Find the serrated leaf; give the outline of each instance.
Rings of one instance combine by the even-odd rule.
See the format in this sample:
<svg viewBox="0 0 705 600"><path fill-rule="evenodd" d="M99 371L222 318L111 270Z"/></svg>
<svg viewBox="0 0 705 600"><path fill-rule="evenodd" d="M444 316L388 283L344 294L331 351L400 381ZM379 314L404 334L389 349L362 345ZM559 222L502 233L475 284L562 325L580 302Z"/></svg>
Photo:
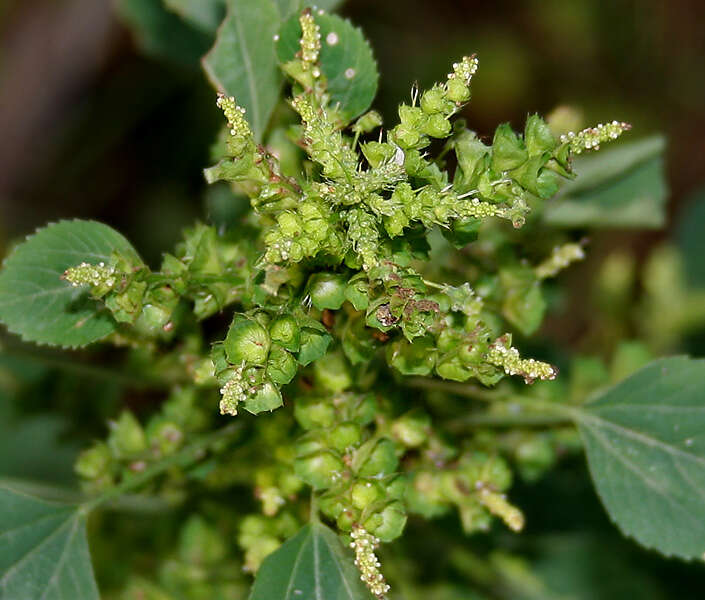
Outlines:
<svg viewBox="0 0 705 600"><path fill-rule="evenodd" d="M585 445L590 469L597 490L609 514L625 534L634 538L646 547L655 549L668 556L672 555L687 559L703 559L705 549L705 360L695 360L685 357L673 357L654 361L627 379L606 391L600 398L575 413Z"/></svg>
<svg viewBox="0 0 705 600"><path fill-rule="evenodd" d="M663 226L665 221L665 204L668 194L664 171L664 139L659 135L643 140L606 149L594 154L582 156L575 160L574 169L578 178L565 184L555 199L546 206L543 219L549 224L562 227L581 227L585 226L658 228Z"/></svg>
<svg viewBox="0 0 705 600"><path fill-rule="evenodd" d="M372 596L361 582L359 573L353 563L352 554L344 548L336 534L327 527L318 522L312 522L305 526L300 531L264 560L258 572L249 600L297 600L302 599L349 600L371 600Z"/></svg>
<svg viewBox="0 0 705 600"><path fill-rule="evenodd" d="M318 10L322 10L330 12L334 10L344 3L344 0L275 0L279 9L281 17L284 20L288 18L292 15L301 12L305 7L315 5Z"/></svg>
<svg viewBox="0 0 705 600"><path fill-rule="evenodd" d="M339 105L345 118L351 120L366 111L370 106L376 94L379 77L375 60L371 48L360 30L347 21L335 15L315 14L315 21L320 26L321 38L320 67L327 80L331 106ZM298 51L301 32L298 16L294 15L283 24L279 32L279 39L277 43L277 55L281 63L285 63L293 59Z"/></svg>
<svg viewBox="0 0 705 600"><path fill-rule="evenodd" d="M278 101L282 78L277 66L274 38L280 23L279 11L273 0L228 0L228 14L218 30L215 44L203 60L203 67L214 86L220 91L236 98L238 104L246 109L246 116L253 130L257 141L261 141L272 113Z"/></svg>
<svg viewBox="0 0 705 600"><path fill-rule="evenodd" d="M116 11L125 24L131 29L135 37L137 45L147 54L182 64L196 66L212 42L212 35L193 27L176 15L166 10L161 0L117 0L116 5ZM193 0L199 2L204 0Z"/></svg>
<svg viewBox="0 0 705 600"><path fill-rule="evenodd" d="M226 0L163 0L165 6L195 27L209 33L214 33L224 17L226 6Z"/></svg>
<svg viewBox="0 0 705 600"><path fill-rule="evenodd" d="M12 600L41 598L45 600L99 600L99 595L92 568L85 530L85 515L77 507L50 503L17 492L5 486L0 486L0 598Z"/></svg>
<svg viewBox="0 0 705 600"><path fill-rule="evenodd" d="M94 264L108 261L114 250L140 261L136 251L123 236L111 228L98 222L74 220L58 222L40 230L18 246L5 262L0 273L0 320L11 332L19 334L27 341L69 347L83 346L102 339L114 331L115 322L109 313L99 310L99 304L91 299L86 287L74 287L60 278L66 269L85 261Z"/></svg>

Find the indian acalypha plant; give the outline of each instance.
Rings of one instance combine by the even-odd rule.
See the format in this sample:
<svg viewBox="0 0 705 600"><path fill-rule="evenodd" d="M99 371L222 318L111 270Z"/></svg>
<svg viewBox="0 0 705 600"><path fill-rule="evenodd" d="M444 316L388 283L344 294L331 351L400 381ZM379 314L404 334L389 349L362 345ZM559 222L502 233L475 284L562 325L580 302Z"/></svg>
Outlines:
<svg viewBox="0 0 705 600"><path fill-rule="evenodd" d="M555 463L557 455L581 448L573 420L577 422L603 502L623 530L644 544L681 557L700 557L705 550L703 521L691 519L705 483L702 452L705 441L688 416L702 410L694 380L702 382L703 364L682 357L655 362L589 404L566 396L564 387L542 383L562 378L555 366L519 352L512 333L530 336L539 328L546 308L541 284L585 256L585 242L549 227L541 218L544 205L574 173L572 158L618 138L630 125L617 121L558 136L541 116L530 115L521 134L503 123L489 140L468 129L457 115L469 101L479 62L475 54L458 59L442 82L424 91L413 86L410 101L399 106L397 122L384 126L378 112L366 112L377 86L376 66L364 38L347 22L318 10L305 9L274 23L278 34L259 41L287 74L287 102L273 116L252 91L269 72L251 73L246 108L226 92L216 96L226 124L214 147L215 165L204 171L208 183L227 182L232 199L248 198L250 209L228 229L197 223L153 271L118 232L92 221L64 221L50 225L21 243L7 259L0 280L0 318L28 341L76 348L101 339L124 349L137 377L157 378L171 390L159 408L141 421L128 409L114 417L106 437L82 452L75 466L86 499L77 506L57 505L2 487L2 598L97 598L83 527L88 511L137 493L154 495L180 513L178 555L128 579L123 598L245 598L251 574L258 574L249 596L254 600L397 597L387 581L379 547L400 537L411 514L430 520L454 512L466 534L487 531L495 519L518 533L526 518L510 497L514 470L536 479ZM205 67L212 71L252 69L251 56L228 55L229 19L242 19L235 2ZM515 414L546 418L544 430L495 433L491 419ZM476 427L459 434L456 426L470 411L464 396L484 402ZM245 486L254 494L250 507L235 511L230 497ZM669 514L670 525L650 523L657 514Z"/></svg>

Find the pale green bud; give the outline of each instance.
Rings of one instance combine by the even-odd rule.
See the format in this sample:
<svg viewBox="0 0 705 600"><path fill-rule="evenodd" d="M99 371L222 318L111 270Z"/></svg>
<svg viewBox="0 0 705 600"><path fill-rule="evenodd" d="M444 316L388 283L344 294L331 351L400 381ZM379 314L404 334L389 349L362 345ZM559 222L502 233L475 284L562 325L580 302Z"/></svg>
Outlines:
<svg viewBox="0 0 705 600"><path fill-rule="evenodd" d="M382 511L374 514L365 521L364 527L382 541L389 542L399 537L403 530L407 520L406 512L403 503L399 501L395 501L386 505Z"/></svg>
<svg viewBox="0 0 705 600"><path fill-rule="evenodd" d="M270 339L267 330L258 322L243 315L235 315L223 345L229 362L236 365L243 362L254 365L265 365L270 346Z"/></svg>
<svg viewBox="0 0 705 600"><path fill-rule="evenodd" d="M74 467L75 472L81 477L85 479L96 479L106 474L109 470L112 460L112 455L107 445L103 442L99 442L80 453Z"/></svg>
<svg viewBox="0 0 705 600"><path fill-rule="evenodd" d="M354 483L351 490L351 500L353 505L360 510L364 510L368 507L384 497L384 492L379 483L371 481L359 481Z"/></svg>
<svg viewBox="0 0 705 600"><path fill-rule="evenodd" d="M147 442L143 428L131 412L127 411L123 411L117 421L109 422L110 431L111 430L107 441L108 445L118 458L128 458L141 453L147 449Z"/></svg>
<svg viewBox="0 0 705 600"><path fill-rule="evenodd" d="M294 463L295 474L316 490L326 489L330 487L340 480L344 467L342 460L337 456L331 452L325 451L321 451L309 455L297 458Z"/></svg>

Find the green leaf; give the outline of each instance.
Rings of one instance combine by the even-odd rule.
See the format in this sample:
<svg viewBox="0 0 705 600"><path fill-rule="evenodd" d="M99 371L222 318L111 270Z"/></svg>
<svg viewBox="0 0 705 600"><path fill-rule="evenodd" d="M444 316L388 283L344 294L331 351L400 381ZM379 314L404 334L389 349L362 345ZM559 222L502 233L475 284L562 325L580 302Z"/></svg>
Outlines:
<svg viewBox="0 0 705 600"><path fill-rule="evenodd" d="M327 78L331 106L339 105L345 119L351 120L366 111L370 106L376 94L379 76L373 53L361 30L355 27L348 21L334 15L323 15L315 14L315 20L321 31L321 42L320 63L322 72ZM281 63L285 63L293 59L298 51L301 28L296 14L285 22L280 29L277 45L277 55Z"/></svg>
<svg viewBox="0 0 705 600"><path fill-rule="evenodd" d="M528 158L528 153L522 141L512 129L508 123L504 123L497 127L493 140L491 165L494 171L500 173L503 171L516 168L523 164Z"/></svg>
<svg viewBox="0 0 705 600"><path fill-rule="evenodd" d="M176 15L166 10L160 0L117 0L116 11L125 24L132 30L137 44L145 53L182 64L196 66L212 42L212 35L191 26ZM205 0L192 0L197 3ZM184 0L180 4L187 4Z"/></svg>
<svg viewBox="0 0 705 600"><path fill-rule="evenodd" d="M343 547L337 535L330 529L318 522L312 522L301 529L297 534L264 560L258 572L249 600L296 600L300 599L353 600L371 600L372 596L361 582L359 573L354 565L351 553Z"/></svg>
<svg viewBox="0 0 705 600"><path fill-rule="evenodd" d="M628 144L624 144L576 159L573 166L578 178L565 184L556 198L547 204L543 219L551 225L563 227L581 227L585 226L658 228L663 226L665 221L665 204L668 194L664 171L664 139L660 136L656 136Z"/></svg>
<svg viewBox="0 0 705 600"><path fill-rule="evenodd" d="M5 262L0 275L0 320L12 332L19 334L26 340L39 343L72 347L83 346L101 339L113 332L116 325L109 313L99 310L99 304L90 298L88 288L74 287L60 278L68 267L75 266L84 261L94 264L108 261L114 250L140 261L136 251L122 235L105 225L92 221L75 220L56 223L40 230L18 246Z"/></svg>
<svg viewBox="0 0 705 600"><path fill-rule="evenodd" d="M280 13L282 19L285 20L294 14L300 13L305 7L315 5L317 9L329 12L334 10L345 2L343 0L276 0Z"/></svg>
<svg viewBox="0 0 705 600"><path fill-rule="evenodd" d="M253 130L257 141L261 141L279 97L282 77L277 67L274 38L279 26L279 12L273 0L229 0L227 16L219 28L215 44L203 60L204 69L214 86L220 91L236 98L238 104L246 109L246 116Z"/></svg>
<svg viewBox="0 0 705 600"><path fill-rule="evenodd" d="M585 445L591 473L599 494L609 514L625 534L634 538L646 547L653 548L668 556L674 555L686 559L702 559L705 552L705 390L705 360L695 360L685 357L673 357L654 361L627 379L606 391L599 399L575 412Z"/></svg>
<svg viewBox="0 0 705 600"><path fill-rule="evenodd" d="M91 565L85 529L85 513L73 506L49 503L17 492L5 486L0 486L0 597L10 599L25 599L42 598L46 600L98 600L99 596Z"/></svg>
<svg viewBox="0 0 705 600"><path fill-rule="evenodd" d="M219 25L222 21L225 14L226 0L163 0L167 9L175 13L195 27L203 31L210 33L214 33Z"/></svg>

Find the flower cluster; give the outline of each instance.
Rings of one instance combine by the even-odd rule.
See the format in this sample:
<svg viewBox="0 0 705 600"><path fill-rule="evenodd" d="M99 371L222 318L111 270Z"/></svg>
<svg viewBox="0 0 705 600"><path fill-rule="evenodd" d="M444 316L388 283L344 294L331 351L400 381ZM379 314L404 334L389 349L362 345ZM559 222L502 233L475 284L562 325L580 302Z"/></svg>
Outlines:
<svg viewBox="0 0 705 600"><path fill-rule="evenodd" d="M380 599L384 599L390 588L379 569L381 565L376 556L374 551L379 543L378 539L371 535L362 528L354 528L351 533L352 541L349 546L355 551L355 563L361 573L361 579L375 596Z"/></svg>
<svg viewBox="0 0 705 600"><path fill-rule="evenodd" d="M631 128L630 123L620 122L616 120L606 124L601 123L596 126L585 129L577 133L570 132L561 136L561 142L569 145L572 152L579 154L586 150L599 150L600 144L617 139L623 133Z"/></svg>
<svg viewBox="0 0 705 600"><path fill-rule="evenodd" d="M205 171L208 182L226 181L239 198L247 197L252 210L227 228L198 225L185 233L184 242L153 272L136 257L112 256L108 265L79 264L63 275L72 285L88 285L122 326L114 338L125 344L148 340L148 349L188 381L189 401L173 397L144 429L129 412L114 423L107 443L99 443L81 456L76 468L90 489L113 485L127 473L144 469L155 455L173 454L187 432L200 429L203 417L194 400L212 404L219 389L222 415L257 414L289 406L251 426L252 447L268 451L239 457L228 451L198 474L199 482L216 487L243 483L242 471L256 472L255 494L262 514L248 515L237 524L246 570L253 571L300 525L305 485L313 490L312 509L351 538L362 580L379 599L389 592L374 548L400 536L411 513L431 518L457 508L465 531L487 530L494 515L516 532L524 526L524 516L505 496L512 480L503 437L451 442L422 396L414 409L399 373L428 383L432 377L493 387L506 376L520 376L526 384L556 379L557 367L520 354L507 330L530 335L540 326L546 307L541 284L584 256L583 244L552 238L526 243L543 204L572 173L571 157L617 137L630 126L615 122L557 138L539 115L530 115L521 134L501 124L489 144L455 117L471 97L471 83L479 64L474 54L455 63L446 81L412 94L411 103L399 106L397 124L375 134L382 122L378 113L368 112L352 123L332 101L322 63L321 31L311 10L302 12L299 51L282 67L292 80L291 115L301 123L276 130L298 145L293 167L270 148L257 144L244 109L232 97L220 95L216 101L227 122L217 146L217 164ZM507 441L520 467L537 474L555 459L557 442L533 435ZM219 340L198 323L222 312L230 307L228 333ZM434 158L428 149L438 139L442 152Z"/></svg>
<svg viewBox="0 0 705 600"><path fill-rule="evenodd" d="M114 267L107 267L103 261L94 265L84 262L75 267L71 267L65 271L63 278L75 287L83 285L89 285L98 288L104 288L112 289L115 285L117 281Z"/></svg>

